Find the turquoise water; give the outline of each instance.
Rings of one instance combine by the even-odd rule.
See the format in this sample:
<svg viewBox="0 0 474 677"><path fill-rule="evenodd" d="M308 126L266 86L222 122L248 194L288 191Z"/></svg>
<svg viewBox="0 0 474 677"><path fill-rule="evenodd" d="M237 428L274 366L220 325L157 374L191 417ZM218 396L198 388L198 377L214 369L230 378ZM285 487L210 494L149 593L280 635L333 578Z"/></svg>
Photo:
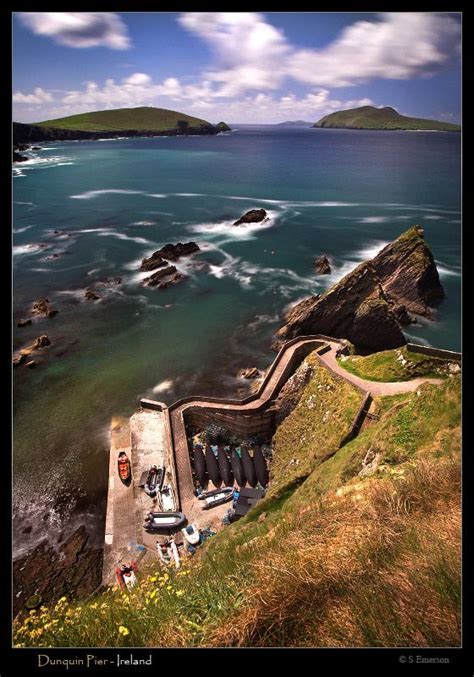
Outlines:
<svg viewBox="0 0 474 677"><path fill-rule="evenodd" d="M14 319L25 316L32 301L44 295L61 311L54 319L39 320L31 327L14 330L15 349L46 332L53 344L35 370L14 370L14 417L15 527L17 552L34 544L45 532L53 537L73 514L75 523L86 522L99 537L103 529L108 457L108 428L112 414L131 414L142 395L168 401L190 394L226 395L246 386L235 374L244 366L267 367L274 356L268 348L287 305L312 293L321 292L408 227L419 222L436 259L447 296L434 321L408 327L410 339L455 350L460 350L461 221L460 208L460 135L445 133L375 132L246 126L216 137L162 138L48 144L30 155L31 161L14 169ZM166 242L197 241L203 253L180 264L188 279L166 290L146 289L140 285L139 261ZM271 219L267 223L233 229L232 222L251 207L265 207ZM100 302L85 302L83 290L98 279L120 275L123 284L100 291ZM323 252L333 259L333 274L314 277L313 258ZM30 479L33 463L43 471L33 486ZM42 260L56 251L65 255L50 261ZM21 531L34 524L30 535Z"/></svg>

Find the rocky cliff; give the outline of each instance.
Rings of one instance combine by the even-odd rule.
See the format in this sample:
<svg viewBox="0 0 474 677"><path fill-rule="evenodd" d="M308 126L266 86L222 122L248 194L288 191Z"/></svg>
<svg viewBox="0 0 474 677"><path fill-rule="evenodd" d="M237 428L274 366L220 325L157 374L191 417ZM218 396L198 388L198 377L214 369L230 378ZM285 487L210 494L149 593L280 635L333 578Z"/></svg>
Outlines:
<svg viewBox="0 0 474 677"><path fill-rule="evenodd" d="M129 137L160 136L197 135L214 135L221 131L212 125L193 127L189 126L184 131L180 129L173 129L157 131L137 130L132 129L128 130L106 131L92 131L56 128L13 122L13 145L31 142L59 141L80 140L93 140L106 138Z"/></svg>
<svg viewBox="0 0 474 677"><path fill-rule="evenodd" d="M383 249L371 262L387 295L400 305L404 305L407 310L415 314L427 317L432 317L432 307L438 304L444 297L444 291L440 281L434 258L424 239L424 232L422 227L417 225L411 228Z"/></svg>
<svg viewBox="0 0 474 677"><path fill-rule="evenodd" d="M308 297L292 308L285 318L285 325L277 332L276 349L283 342L297 336L319 333L350 340L361 352L373 352L401 346L406 343L401 326L415 320L411 313L428 316L432 314L431 307L440 301L444 295L432 254L424 241L423 229L418 225L407 231L385 248L372 260L361 264L321 296Z"/></svg>

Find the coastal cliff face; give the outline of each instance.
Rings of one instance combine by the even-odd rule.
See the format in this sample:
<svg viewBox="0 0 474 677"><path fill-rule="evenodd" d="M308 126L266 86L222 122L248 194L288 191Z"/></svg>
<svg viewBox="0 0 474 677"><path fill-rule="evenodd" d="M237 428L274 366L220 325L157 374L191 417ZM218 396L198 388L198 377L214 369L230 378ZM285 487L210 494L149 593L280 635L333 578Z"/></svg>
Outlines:
<svg viewBox="0 0 474 677"><path fill-rule="evenodd" d="M220 130L211 124L194 127L189 126L185 129L173 129L158 131L136 130L98 131L91 131L56 128L13 122L13 145L31 142L58 141L83 140L91 140L107 138L128 137L159 136L200 135L216 135Z"/></svg>
<svg viewBox="0 0 474 677"><path fill-rule="evenodd" d="M432 254L424 241L424 232L420 226L414 226L386 247L372 260L361 264L321 296L308 297L292 308L285 318L285 324L278 332L274 347L278 348L285 341L301 335L319 333L350 340L359 351L372 352L398 347L406 343L401 326L415 320L409 312L430 317L432 313L431 308L442 300L444 293Z"/></svg>
<svg viewBox="0 0 474 677"><path fill-rule="evenodd" d="M404 336L372 265L367 262L360 265L322 296L314 296L299 303L288 313L285 324L277 333L277 345L285 341L300 335L323 334L340 338L346 338L358 348L365 351L376 351L382 345L388 348L398 347L406 343Z"/></svg>
<svg viewBox="0 0 474 677"><path fill-rule="evenodd" d="M407 310L415 314L427 317L432 317L432 307L438 304L444 297L444 291L440 281L434 258L424 239L424 232L422 227L417 225L407 231L394 241L385 247L372 261L372 265L381 281L384 291L399 304L403 304Z"/></svg>

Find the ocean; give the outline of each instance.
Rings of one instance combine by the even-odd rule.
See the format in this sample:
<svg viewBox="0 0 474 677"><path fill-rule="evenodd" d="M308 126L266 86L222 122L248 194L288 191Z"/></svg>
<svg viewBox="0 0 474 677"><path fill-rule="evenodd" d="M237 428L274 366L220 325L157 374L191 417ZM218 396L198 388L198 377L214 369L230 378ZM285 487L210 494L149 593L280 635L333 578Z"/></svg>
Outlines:
<svg viewBox="0 0 474 677"><path fill-rule="evenodd" d="M423 226L447 295L433 320L406 328L410 340L459 351L461 346L461 136L457 133L364 131L233 125L233 132L207 137L161 137L43 144L41 150L28 153L30 161L14 166L13 274L14 294L14 350L24 346L41 334L47 334L53 345L38 357L37 369L14 369L14 552L18 557L46 536L53 543L60 532L84 523L99 543L103 537L108 463L109 428L112 415L131 415L143 396L169 402L191 394L230 395L249 386L236 375L243 367L267 368L274 358L270 345L287 306L309 295L323 291L414 223ZM140 260L168 242L198 242L202 253L177 263L187 279L165 290L143 288ZM19 329L15 324L41 296L48 298L60 314ZM265 208L269 221L233 228L233 222L250 208ZM315 276L313 259L324 252L332 261L332 275ZM92 285L100 296L99 301L84 300L84 290ZM123 278L120 285L95 284L111 276Z"/></svg>

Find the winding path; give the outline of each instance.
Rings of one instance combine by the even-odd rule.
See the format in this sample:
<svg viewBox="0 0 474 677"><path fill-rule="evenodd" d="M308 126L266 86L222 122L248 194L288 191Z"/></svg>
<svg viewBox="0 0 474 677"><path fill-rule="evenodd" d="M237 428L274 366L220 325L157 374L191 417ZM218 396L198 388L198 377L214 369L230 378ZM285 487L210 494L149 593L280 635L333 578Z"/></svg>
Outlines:
<svg viewBox="0 0 474 677"><path fill-rule="evenodd" d="M191 397L180 400L171 405L168 410L169 437L175 462L176 481L181 509L188 517L189 522L200 514L200 506L194 494L194 488L184 415L187 409L203 408L223 412L234 412L242 414L254 414L265 411L273 402L284 384L308 354L319 348L317 354L319 361L335 375L348 381L363 393L378 396L391 395L414 391L423 383L439 383L442 379L419 378L403 382L377 382L363 379L348 372L339 364L336 358L337 352L344 348L344 344L335 339L321 335L296 338L286 343L281 349L267 372L266 376L257 393L243 400L236 400L221 398ZM153 405L149 401L146 406Z"/></svg>
<svg viewBox="0 0 474 677"><path fill-rule="evenodd" d="M416 378L408 381L390 382L371 381L357 376L349 372L340 365L336 358L336 351L341 344L331 340L331 350L320 356L320 360L335 373L356 386L363 389L374 396L384 396L400 394L415 391L422 383L431 383L436 384L442 382L443 379L433 378Z"/></svg>

